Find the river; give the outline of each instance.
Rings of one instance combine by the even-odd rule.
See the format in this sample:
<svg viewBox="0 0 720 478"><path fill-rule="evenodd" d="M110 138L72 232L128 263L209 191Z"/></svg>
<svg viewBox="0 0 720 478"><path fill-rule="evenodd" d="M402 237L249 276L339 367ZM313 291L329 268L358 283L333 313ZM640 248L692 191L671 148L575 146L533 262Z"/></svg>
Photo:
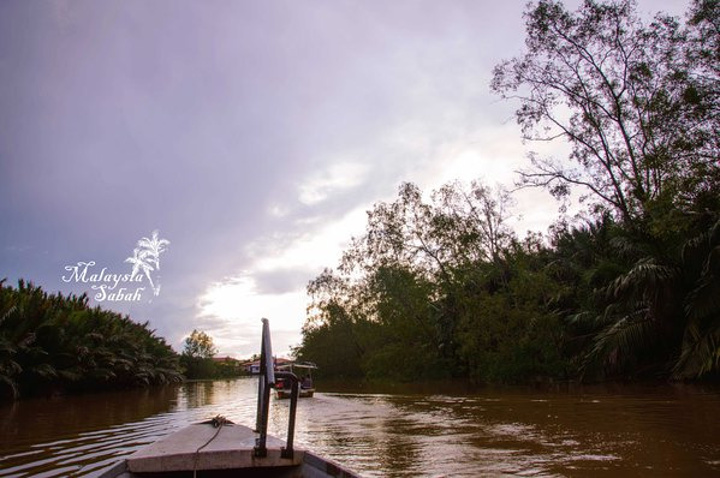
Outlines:
<svg viewBox="0 0 720 478"><path fill-rule="evenodd" d="M295 443L331 458L368 477L512 476L529 477L707 476L720 474L720 389L669 385L580 388L552 392L527 389L486 389L473 392L448 384L437 384L431 387L393 387L388 390L351 390L336 386L299 402ZM110 466L114 461L187 424L220 414L236 422L254 426L257 383L253 377L234 380L190 383L157 389L26 400L0 406L0 476L81 476ZM288 401L272 400L269 432L284 439L286 433Z"/></svg>

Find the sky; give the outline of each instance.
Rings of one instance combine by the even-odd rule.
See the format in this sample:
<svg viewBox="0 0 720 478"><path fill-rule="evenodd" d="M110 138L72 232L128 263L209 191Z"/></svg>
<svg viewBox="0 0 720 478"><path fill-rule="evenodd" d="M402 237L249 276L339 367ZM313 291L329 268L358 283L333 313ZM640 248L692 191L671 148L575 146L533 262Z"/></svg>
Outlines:
<svg viewBox="0 0 720 478"><path fill-rule="evenodd" d="M366 212L378 201L393 201L401 183L411 181L428 192L452 180L511 186L532 145L523 144L513 114L516 105L491 94L489 84L495 64L523 53L525 0L498 2L476 0L322 1L318 0L212 1L165 0L43 1L0 1L0 276L13 285L22 277L50 292L89 293L91 303L147 322L179 352L184 338L195 328L211 334L221 354L242 358L258 352L262 316L270 320L274 351L282 356L299 343L308 303L305 286L325 268L335 267L344 248L365 230ZM512 222L517 232L544 231L558 215L558 205L542 190L518 192ZM169 242L150 271L127 280L140 239L151 239L153 231ZM665 11L682 15L684 1L640 1L641 12ZM546 146L548 154L566 154L562 143ZM107 295L125 288L121 296L112 301Z"/></svg>

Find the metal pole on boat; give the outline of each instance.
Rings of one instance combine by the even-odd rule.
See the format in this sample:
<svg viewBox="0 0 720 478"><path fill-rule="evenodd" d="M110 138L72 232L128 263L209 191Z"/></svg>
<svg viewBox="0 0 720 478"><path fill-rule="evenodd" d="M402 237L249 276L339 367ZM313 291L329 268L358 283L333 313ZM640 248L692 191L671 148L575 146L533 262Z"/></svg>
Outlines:
<svg viewBox="0 0 720 478"><path fill-rule="evenodd" d="M264 381L264 377L261 373L258 378L258 395L257 404L256 417L255 432L259 432L262 426L261 419L262 415L263 399L263 393L265 386Z"/></svg>
<svg viewBox="0 0 720 478"><path fill-rule="evenodd" d="M279 371L275 373L274 368L268 319L263 318L260 364L260 375L258 383L258 400L256 426L259 436L256 440L254 451L255 457L267 457L267 431L269 412L270 389L275 386L276 376L292 382L289 413L288 434L285 446L280 453L283 458L292 458L294 452L293 447L297 405L300 392L299 378L292 372Z"/></svg>
<svg viewBox="0 0 720 478"><path fill-rule="evenodd" d="M260 376L258 384L258 405L256 421L257 431L260 435L256 442L255 452L255 456L262 457L267 456L267 450L266 445L270 395L270 388L274 386L275 380L274 368L268 320L264 317L262 320L263 325L261 343L260 372Z"/></svg>
<svg viewBox="0 0 720 478"><path fill-rule="evenodd" d="M288 432L286 446L282 451L281 456L285 458L292 458L294 452L293 447L295 423L297 404L299 396L299 382L296 376L293 376L292 380L291 398L289 414Z"/></svg>

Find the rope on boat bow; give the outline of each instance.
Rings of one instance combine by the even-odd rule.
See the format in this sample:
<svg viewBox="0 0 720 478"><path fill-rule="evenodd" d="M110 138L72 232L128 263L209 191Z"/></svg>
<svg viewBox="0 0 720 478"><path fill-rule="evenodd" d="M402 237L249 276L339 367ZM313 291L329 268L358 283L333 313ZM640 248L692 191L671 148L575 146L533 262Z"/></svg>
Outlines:
<svg viewBox="0 0 720 478"><path fill-rule="evenodd" d="M226 425L230 425L235 424L225 417L219 414L214 417L201 423L202 424L210 424L217 429L211 438L201 446L196 449L194 457L193 474L193 478L196 478L198 460L200 451L210 444L218 435L221 429Z"/></svg>
<svg viewBox="0 0 720 478"><path fill-rule="evenodd" d="M200 423L203 424L212 424L214 428L219 428L223 426L224 425L231 425L235 423L223 416L218 414L219 415L217 415L211 419L210 419Z"/></svg>

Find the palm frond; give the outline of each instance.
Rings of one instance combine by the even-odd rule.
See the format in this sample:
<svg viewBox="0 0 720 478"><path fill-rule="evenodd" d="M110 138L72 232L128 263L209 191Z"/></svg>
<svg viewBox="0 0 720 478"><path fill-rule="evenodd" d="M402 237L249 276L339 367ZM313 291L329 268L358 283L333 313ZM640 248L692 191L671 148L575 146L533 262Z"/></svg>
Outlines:
<svg viewBox="0 0 720 478"><path fill-rule="evenodd" d="M694 324L686 329L681 355L673 369L673 377L677 379L700 378L706 374L720 370L720 317L717 317L715 321L707 329L703 330Z"/></svg>
<svg viewBox="0 0 720 478"><path fill-rule="evenodd" d="M643 254L643 252L636 241L634 241L628 237L622 236L616 236L609 240L610 247L621 257L629 258L630 257L636 257L639 255Z"/></svg>
<svg viewBox="0 0 720 478"><path fill-rule="evenodd" d="M643 258L634 265L631 270L614 280L606 289L606 294L610 299L621 300L623 299L628 300L638 299L650 292L661 290L662 287L675 279L679 272L676 267L656 263L655 259L651 258Z"/></svg>
<svg viewBox="0 0 720 478"><path fill-rule="evenodd" d="M611 325L602 330L595 338L592 347L585 357L581 366L581 372L583 376L589 369L602 368L611 372L620 371L627 361L638 355L639 351L646 349L653 343L654 333L654 322L648 318L646 310L638 310L617 320Z"/></svg>

